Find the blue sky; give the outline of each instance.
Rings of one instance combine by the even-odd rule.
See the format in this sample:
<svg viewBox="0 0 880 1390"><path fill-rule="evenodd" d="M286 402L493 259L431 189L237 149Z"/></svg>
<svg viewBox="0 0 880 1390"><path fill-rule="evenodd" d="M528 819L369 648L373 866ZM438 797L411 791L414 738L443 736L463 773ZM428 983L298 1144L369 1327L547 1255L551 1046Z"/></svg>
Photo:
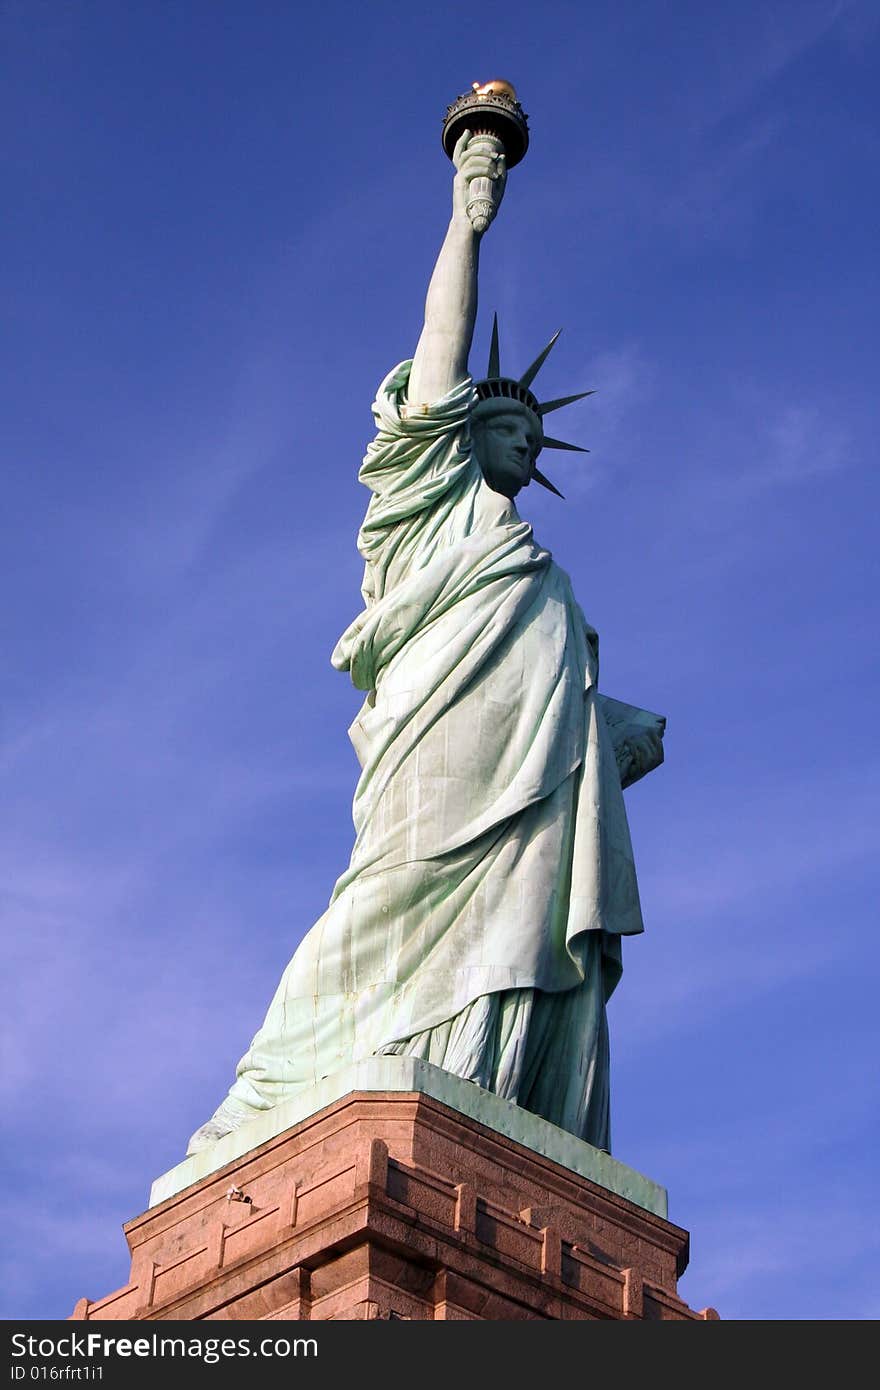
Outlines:
<svg viewBox="0 0 880 1390"><path fill-rule="evenodd" d="M4 214L0 235L3 461L2 890L5 967L4 1317L56 1318L126 1282L122 1229L221 1098L297 941L321 912L350 851L355 759L345 734L360 700L328 654L361 605L355 535L367 496L356 480L378 379L415 347L427 281L448 215L451 171L438 142L444 106L475 79L511 77L531 118L532 147L485 242L474 367L483 371L492 308L502 323L502 365L522 370L557 326L565 330L540 379L545 396L597 389L555 420L591 454L544 458L566 501L529 489L520 508L563 566L601 640L601 687L668 716L667 764L627 793L648 932L627 946L624 979L611 1005L614 1152L669 1188L671 1218L692 1233L683 1297L733 1319L878 1318L877 1153L877 341L880 10L869 0L590 3L370 4L7 0L0 8Z"/></svg>

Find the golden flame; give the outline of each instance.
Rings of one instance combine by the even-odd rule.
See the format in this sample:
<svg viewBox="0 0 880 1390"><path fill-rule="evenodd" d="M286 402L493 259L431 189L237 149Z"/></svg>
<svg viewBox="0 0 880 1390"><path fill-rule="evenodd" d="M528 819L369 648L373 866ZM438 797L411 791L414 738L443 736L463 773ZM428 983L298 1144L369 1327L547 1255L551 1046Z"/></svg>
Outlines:
<svg viewBox="0 0 880 1390"><path fill-rule="evenodd" d="M500 94L508 97L515 101L517 100L516 92L513 84L504 79L494 79L482 85L475 82L471 85L476 95L483 95Z"/></svg>

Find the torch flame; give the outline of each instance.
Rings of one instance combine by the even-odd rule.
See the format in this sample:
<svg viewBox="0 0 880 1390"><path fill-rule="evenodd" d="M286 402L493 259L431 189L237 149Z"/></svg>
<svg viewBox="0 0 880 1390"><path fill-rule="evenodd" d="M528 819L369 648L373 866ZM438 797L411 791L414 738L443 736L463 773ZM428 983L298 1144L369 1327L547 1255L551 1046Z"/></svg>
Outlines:
<svg viewBox="0 0 880 1390"><path fill-rule="evenodd" d="M482 85L476 82L472 84L473 91L478 95L490 95L495 94L504 95L515 101L517 100L516 92L513 84L504 79L494 79Z"/></svg>

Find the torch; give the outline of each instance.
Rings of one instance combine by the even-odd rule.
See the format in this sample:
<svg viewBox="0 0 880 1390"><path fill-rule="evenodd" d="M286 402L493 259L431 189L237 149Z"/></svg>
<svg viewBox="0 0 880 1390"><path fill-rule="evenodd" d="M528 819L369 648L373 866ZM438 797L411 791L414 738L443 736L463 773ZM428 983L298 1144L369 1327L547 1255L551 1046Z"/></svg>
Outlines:
<svg viewBox="0 0 880 1390"><path fill-rule="evenodd" d="M509 170L523 159L529 144L527 117L518 100L513 85L502 79L495 79L485 84L473 83L471 91L458 97L447 109L442 132L443 148L451 160L456 143L466 129L475 136L493 137L501 143L506 157L506 166ZM494 180L483 177L471 181L467 206L467 214L476 232L483 233L494 218L497 208Z"/></svg>

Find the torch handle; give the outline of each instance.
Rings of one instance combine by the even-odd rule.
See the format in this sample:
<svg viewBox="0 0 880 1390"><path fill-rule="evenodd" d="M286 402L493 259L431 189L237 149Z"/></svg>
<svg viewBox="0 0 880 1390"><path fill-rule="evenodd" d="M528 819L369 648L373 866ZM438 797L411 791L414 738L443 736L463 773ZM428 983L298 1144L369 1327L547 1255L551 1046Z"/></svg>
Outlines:
<svg viewBox="0 0 880 1390"><path fill-rule="evenodd" d="M475 231L480 235L485 232L495 216L503 193L503 184L499 193L498 181L487 177L479 177L472 180L469 185L466 212ZM494 154L504 153L504 144L494 132L478 130L474 132L467 149Z"/></svg>

